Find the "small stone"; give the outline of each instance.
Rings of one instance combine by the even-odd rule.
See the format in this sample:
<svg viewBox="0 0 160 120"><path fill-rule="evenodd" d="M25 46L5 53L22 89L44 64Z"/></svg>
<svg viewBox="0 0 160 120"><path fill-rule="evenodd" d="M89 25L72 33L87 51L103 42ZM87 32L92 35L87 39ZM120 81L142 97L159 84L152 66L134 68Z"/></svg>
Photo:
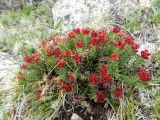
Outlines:
<svg viewBox="0 0 160 120"><path fill-rule="evenodd" d="M82 118L75 113L73 113L71 117L71 120L84 120Z"/></svg>

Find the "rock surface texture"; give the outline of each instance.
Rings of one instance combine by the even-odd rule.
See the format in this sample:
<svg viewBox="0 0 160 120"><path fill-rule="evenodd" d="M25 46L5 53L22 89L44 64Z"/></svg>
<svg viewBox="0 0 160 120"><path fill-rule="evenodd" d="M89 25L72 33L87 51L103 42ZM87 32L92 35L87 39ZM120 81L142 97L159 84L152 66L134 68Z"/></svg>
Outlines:
<svg viewBox="0 0 160 120"><path fill-rule="evenodd" d="M16 9L21 8L24 4L29 5L33 5L35 3L43 2L43 3L47 2L45 3L50 2L55 2L55 0L0 0L0 10Z"/></svg>
<svg viewBox="0 0 160 120"><path fill-rule="evenodd" d="M130 0L124 2L123 0L81 0L58 0L55 4L52 10L53 12L53 17L55 25L56 25L61 21L63 21L62 25L62 29L64 32L70 30L74 28L72 27L82 27L86 25L88 23L92 21L93 22L96 24L103 24L102 22L105 16L112 16L117 19L120 19L124 17L125 13L132 12L134 12L137 8L138 0L134 0L130 1ZM150 0L139 0L139 5L146 7L150 6ZM148 4L143 4L146 3Z"/></svg>
<svg viewBox="0 0 160 120"><path fill-rule="evenodd" d="M18 64L14 58L10 55L6 53L0 52L0 92L4 90L9 89L13 87L12 84L13 86L13 81L15 80L16 74L18 68Z"/></svg>

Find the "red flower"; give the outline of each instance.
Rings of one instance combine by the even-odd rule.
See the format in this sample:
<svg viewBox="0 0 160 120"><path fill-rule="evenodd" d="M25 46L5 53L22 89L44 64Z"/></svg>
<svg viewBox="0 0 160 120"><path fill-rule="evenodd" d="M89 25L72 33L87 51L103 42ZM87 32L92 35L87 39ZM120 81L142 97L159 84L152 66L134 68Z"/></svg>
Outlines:
<svg viewBox="0 0 160 120"><path fill-rule="evenodd" d="M104 91L100 91L96 92L96 97L98 102L104 102L105 100L105 95Z"/></svg>
<svg viewBox="0 0 160 120"><path fill-rule="evenodd" d="M56 48L53 52L53 55L57 55L57 56L61 54L61 52L60 48Z"/></svg>
<svg viewBox="0 0 160 120"><path fill-rule="evenodd" d="M90 32L89 28L82 28L81 30L81 34L82 34L86 35L90 33Z"/></svg>
<svg viewBox="0 0 160 120"><path fill-rule="evenodd" d="M111 77L108 73L109 68L103 64L102 63L100 70L98 72L101 78L101 81L102 85L110 84L112 82L112 78Z"/></svg>
<svg viewBox="0 0 160 120"><path fill-rule="evenodd" d="M17 77L20 81L20 79L24 79L24 74L23 76L22 72L18 72L18 76Z"/></svg>
<svg viewBox="0 0 160 120"><path fill-rule="evenodd" d="M24 64L20 66L22 70L23 69L27 69L28 66Z"/></svg>
<svg viewBox="0 0 160 120"><path fill-rule="evenodd" d="M147 81L151 80L151 75L144 69L139 69L138 71L138 75L141 81Z"/></svg>
<svg viewBox="0 0 160 120"><path fill-rule="evenodd" d="M95 38L92 38L91 41L91 45L94 46L98 46L99 44L99 40Z"/></svg>
<svg viewBox="0 0 160 120"><path fill-rule="evenodd" d="M104 29L100 29L98 32L98 35L101 36L106 36L107 33L106 32Z"/></svg>
<svg viewBox="0 0 160 120"><path fill-rule="evenodd" d="M55 46L56 44L57 46L57 41L59 41L55 38L57 37L52 37L51 35L50 40L51 40L50 43Z"/></svg>
<svg viewBox="0 0 160 120"><path fill-rule="evenodd" d="M107 42L107 37L102 35L99 36L99 41L103 43Z"/></svg>
<svg viewBox="0 0 160 120"><path fill-rule="evenodd" d="M72 50L68 50L66 53L67 57L73 57L75 54L76 53Z"/></svg>
<svg viewBox="0 0 160 120"><path fill-rule="evenodd" d="M34 61L39 61L40 60L40 56L34 56Z"/></svg>
<svg viewBox="0 0 160 120"><path fill-rule="evenodd" d="M68 79L71 80L76 81L77 80L76 75L75 77L72 73L68 73Z"/></svg>
<svg viewBox="0 0 160 120"><path fill-rule="evenodd" d="M125 43L131 45L135 42L134 41L133 37L128 35L124 35Z"/></svg>
<svg viewBox="0 0 160 120"><path fill-rule="evenodd" d="M46 53L47 56L53 56L54 55L54 51L49 49L48 49Z"/></svg>
<svg viewBox="0 0 160 120"><path fill-rule="evenodd" d="M65 61L61 60L57 60L56 63L56 64L59 68L63 68L65 65L66 64Z"/></svg>
<svg viewBox="0 0 160 120"><path fill-rule="evenodd" d="M48 46L46 46L40 45L39 48L43 50L47 50L48 48Z"/></svg>
<svg viewBox="0 0 160 120"><path fill-rule="evenodd" d="M145 59L148 59L150 55L151 54L147 51L149 50L143 50L145 51L141 51L141 57Z"/></svg>
<svg viewBox="0 0 160 120"><path fill-rule="evenodd" d="M120 99L121 98L123 98L123 94L124 94L123 88L116 88L114 91L114 96Z"/></svg>
<svg viewBox="0 0 160 120"><path fill-rule="evenodd" d="M73 89L73 85L70 83L65 83L65 88L66 92L71 92Z"/></svg>
<svg viewBox="0 0 160 120"><path fill-rule="evenodd" d="M50 40L53 41L55 41L55 38L51 36L50 35Z"/></svg>
<svg viewBox="0 0 160 120"><path fill-rule="evenodd" d="M115 61L119 60L119 56L115 53L112 53L111 56L111 60Z"/></svg>
<svg viewBox="0 0 160 120"><path fill-rule="evenodd" d="M19 80L24 78L24 76L22 75L18 75L17 77Z"/></svg>
<svg viewBox="0 0 160 120"><path fill-rule="evenodd" d="M119 33L121 31L120 27L116 26L114 26L111 31L111 32L115 33Z"/></svg>
<svg viewBox="0 0 160 120"><path fill-rule="evenodd" d="M111 76L107 73L106 74L102 74L101 77L101 82L103 85L107 85L111 83L112 81L112 80Z"/></svg>
<svg viewBox="0 0 160 120"><path fill-rule="evenodd" d="M80 28L77 28L72 31L79 34L80 32Z"/></svg>
<svg viewBox="0 0 160 120"><path fill-rule="evenodd" d="M98 79L96 75L91 75L89 78L89 82L94 85L97 85L98 83Z"/></svg>
<svg viewBox="0 0 160 120"><path fill-rule="evenodd" d="M74 32L70 32L68 35L69 38L73 38L77 36L76 35Z"/></svg>
<svg viewBox="0 0 160 120"><path fill-rule="evenodd" d="M114 43L113 45L119 47L119 49L124 49L124 48L126 44L122 42L123 41L119 39L118 43Z"/></svg>
<svg viewBox="0 0 160 120"><path fill-rule="evenodd" d="M95 31L92 31L91 33L91 37L97 37L98 35L99 34Z"/></svg>
<svg viewBox="0 0 160 120"><path fill-rule="evenodd" d="M34 52L33 60L35 61L39 61L41 56L39 52L37 51Z"/></svg>
<svg viewBox="0 0 160 120"><path fill-rule="evenodd" d="M108 70L109 68L103 64L102 63L101 68L98 72L100 76L101 75L108 74Z"/></svg>
<svg viewBox="0 0 160 120"><path fill-rule="evenodd" d="M33 58L32 60L32 57L26 56L25 58L24 56L24 61L28 63L32 62Z"/></svg>
<svg viewBox="0 0 160 120"><path fill-rule="evenodd" d="M131 45L131 46L134 52L138 52L139 45L134 43L132 44Z"/></svg>
<svg viewBox="0 0 160 120"><path fill-rule="evenodd" d="M76 46L79 48L81 48L83 46L83 42L79 40L79 41L76 42Z"/></svg>
<svg viewBox="0 0 160 120"><path fill-rule="evenodd" d="M75 61L77 65L81 65L82 63L82 56L81 55L77 53L77 54L74 55L73 58Z"/></svg>
<svg viewBox="0 0 160 120"><path fill-rule="evenodd" d="M60 53L59 56L61 59L67 57L67 55L64 51L64 53Z"/></svg>
<svg viewBox="0 0 160 120"><path fill-rule="evenodd" d="M41 45L46 45L47 43L47 41L46 40L42 40L41 43Z"/></svg>

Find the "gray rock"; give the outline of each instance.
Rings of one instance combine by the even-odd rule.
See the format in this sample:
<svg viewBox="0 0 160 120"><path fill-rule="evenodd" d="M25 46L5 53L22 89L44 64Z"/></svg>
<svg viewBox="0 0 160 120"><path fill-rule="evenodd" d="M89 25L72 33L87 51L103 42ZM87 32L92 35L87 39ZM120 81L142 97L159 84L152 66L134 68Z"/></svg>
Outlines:
<svg viewBox="0 0 160 120"><path fill-rule="evenodd" d="M6 10L11 9L20 8L22 5L22 0L0 0L0 10Z"/></svg>
<svg viewBox="0 0 160 120"><path fill-rule="evenodd" d="M83 120L81 117L74 113L73 113L71 117L71 120Z"/></svg>
<svg viewBox="0 0 160 120"><path fill-rule="evenodd" d="M110 21L106 21L109 19L107 18L112 18L112 20L116 20L117 21L125 19L125 15L129 12L134 12L137 8L137 4L134 2L127 1L123 2L122 0L81 0L58 0L54 5L52 9L54 23L56 27L61 20L62 22L62 32L70 31L72 29L76 27L83 27L91 23L95 26L98 27L100 27L106 25L106 22L112 22Z"/></svg>
<svg viewBox="0 0 160 120"><path fill-rule="evenodd" d="M14 58L10 55L6 53L0 52L0 92L4 90L9 89L13 87L13 81L15 81L16 73L19 65L20 64L16 62Z"/></svg>
<svg viewBox="0 0 160 120"><path fill-rule="evenodd" d="M0 10L16 9L20 8L24 5L28 5L26 6L33 5L34 3L45 2L49 2L52 0L0 0Z"/></svg>

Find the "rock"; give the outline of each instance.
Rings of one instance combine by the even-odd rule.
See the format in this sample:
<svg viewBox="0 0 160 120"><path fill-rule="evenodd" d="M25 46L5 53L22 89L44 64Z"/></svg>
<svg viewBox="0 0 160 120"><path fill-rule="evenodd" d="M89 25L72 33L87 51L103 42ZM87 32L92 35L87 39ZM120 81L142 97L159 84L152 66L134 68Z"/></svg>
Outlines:
<svg viewBox="0 0 160 120"><path fill-rule="evenodd" d="M17 63L14 58L10 55L6 53L0 52L0 92L4 90L5 90L9 89L13 87L13 83L15 83L12 81L15 81L16 73L19 65L18 61Z"/></svg>
<svg viewBox="0 0 160 120"><path fill-rule="evenodd" d="M15 9L21 8L24 4L28 6L31 5L35 4L34 3L42 2L46 3L51 1L49 0L0 0L0 10L4 10Z"/></svg>
<svg viewBox="0 0 160 120"><path fill-rule="evenodd" d="M148 8L152 7L151 6L151 0L139 0L140 6Z"/></svg>
<svg viewBox="0 0 160 120"><path fill-rule="evenodd" d="M125 2L122 0L88 0L58 0L54 5L52 9L54 23L56 28L60 21L62 21L62 32L70 31L71 30L76 27L83 27L89 24L92 24L94 28L95 27L99 27L103 26L103 28L106 24L107 23L112 21L107 21L109 17L110 19L111 17L113 21L114 20L118 21L125 18L125 15L129 12L133 12L138 8L136 2L125 1ZM107 20L104 19L106 19L107 17Z"/></svg>
<svg viewBox="0 0 160 120"><path fill-rule="evenodd" d="M6 10L11 9L20 8L22 5L22 1L20 0L1 0L0 3L0 10Z"/></svg>
<svg viewBox="0 0 160 120"><path fill-rule="evenodd" d="M15 96L13 95L15 95L14 90L16 89L11 89L15 87L13 86L16 79L16 74L18 69L19 63L17 62L16 61L10 54L2 52L0 52L0 104L1 102L0 107L1 105L0 110L0 119L3 119L3 114L12 108L13 100Z"/></svg>
<svg viewBox="0 0 160 120"><path fill-rule="evenodd" d="M73 113L71 117L71 120L83 120L81 117L74 113Z"/></svg>
<svg viewBox="0 0 160 120"><path fill-rule="evenodd" d="M55 4L52 10L53 14L53 17L55 25L56 25L60 22L61 18L63 22L62 25L62 29L64 32L73 29L75 27L81 27L87 25L87 24L91 18L94 21L96 21L101 18L104 13L105 15L107 10L108 12L109 5L110 5L108 0L93 0L95 1L89 0L58 0Z"/></svg>

